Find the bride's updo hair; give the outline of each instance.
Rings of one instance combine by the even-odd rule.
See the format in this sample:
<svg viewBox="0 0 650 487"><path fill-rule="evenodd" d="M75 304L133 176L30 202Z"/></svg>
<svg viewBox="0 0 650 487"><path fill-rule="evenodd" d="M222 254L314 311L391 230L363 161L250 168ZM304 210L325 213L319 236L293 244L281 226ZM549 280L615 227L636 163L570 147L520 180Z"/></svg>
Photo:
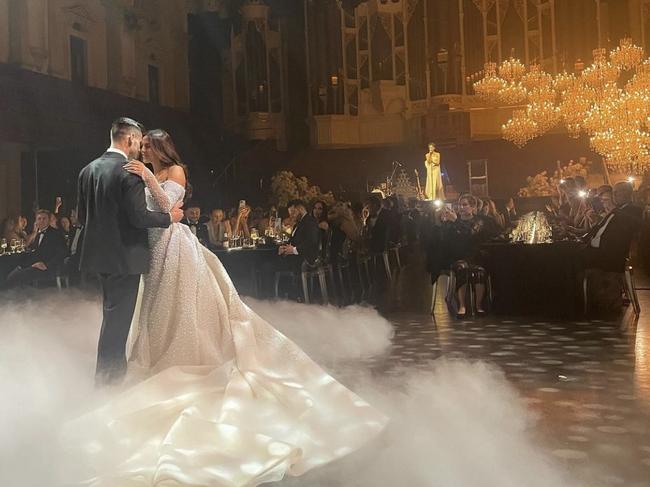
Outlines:
<svg viewBox="0 0 650 487"><path fill-rule="evenodd" d="M186 188L189 184L188 170L186 165L181 160L177 152L174 144L169 134L165 131L161 129L154 129L147 132L145 136L149 138L150 148L155 153L163 167L170 167L176 165L181 167L185 173L186 183Z"/></svg>

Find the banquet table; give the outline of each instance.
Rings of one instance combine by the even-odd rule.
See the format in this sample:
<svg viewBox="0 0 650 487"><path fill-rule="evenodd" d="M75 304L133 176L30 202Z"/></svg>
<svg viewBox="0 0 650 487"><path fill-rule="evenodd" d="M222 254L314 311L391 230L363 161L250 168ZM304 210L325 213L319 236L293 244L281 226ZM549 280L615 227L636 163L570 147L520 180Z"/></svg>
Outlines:
<svg viewBox="0 0 650 487"><path fill-rule="evenodd" d="M482 261L491 277L493 298L492 311L497 314L512 315L536 315L550 317L574 317L580 312L582 300L581 291L579 256L580 243L572 240L541 244L505 243L488 243L481 246L481 255Z"/></svg>
<svg viewBox="0 0 650 487"><path fill-rule="evenodd" d="M276 258L278 250L276 246L269 246L267 247L244 247L228 249L211 249L213 253L217 256L225 268L240 293L259 296L259 286L258 273L266 261Z"/></svg>
<svg viewBox="0 0 650 487"><path fill-rule="evenodd" d="M0 287L4 284L9 273L19 265L25 253L20 253L5 253L0 256Z"/></svg>

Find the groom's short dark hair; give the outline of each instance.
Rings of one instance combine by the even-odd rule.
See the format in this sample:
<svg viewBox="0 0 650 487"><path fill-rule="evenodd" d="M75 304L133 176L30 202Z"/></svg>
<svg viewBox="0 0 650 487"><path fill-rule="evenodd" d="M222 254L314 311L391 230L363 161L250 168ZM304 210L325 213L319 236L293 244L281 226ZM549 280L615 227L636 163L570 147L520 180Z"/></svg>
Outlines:
<svg viewBox="0 0 650 487"><path fill-rule="evenodd" d="M111 141L120 140L136 131L138 131L144 135L145 127L140 123L130 118L126 117L121 117L113 121L111 128Z"/></svg>

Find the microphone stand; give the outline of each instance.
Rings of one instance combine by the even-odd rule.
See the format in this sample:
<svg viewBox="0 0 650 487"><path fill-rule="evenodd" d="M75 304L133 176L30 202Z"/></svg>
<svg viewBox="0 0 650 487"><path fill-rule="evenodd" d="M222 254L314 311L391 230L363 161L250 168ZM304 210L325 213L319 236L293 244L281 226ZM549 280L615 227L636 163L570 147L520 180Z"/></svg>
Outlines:
<svg viewBox="0 0 650 487"><path fill-rule="evenodd" d="M393 193L394 182L394 178L397 168L401 166L398 162L399 161L392 161L393 167L391 175L388 179L387 182L387 192L390 197Z"/></svg>

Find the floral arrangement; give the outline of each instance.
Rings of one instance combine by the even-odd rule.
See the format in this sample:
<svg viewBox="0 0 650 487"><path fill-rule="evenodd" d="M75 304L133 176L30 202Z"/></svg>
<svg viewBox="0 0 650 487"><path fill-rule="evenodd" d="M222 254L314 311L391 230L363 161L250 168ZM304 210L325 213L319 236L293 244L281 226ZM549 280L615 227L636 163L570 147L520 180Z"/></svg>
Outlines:
<svg viewBox="0 0 650 487"><path fill-rule="evenodd" d="M274 203L282 207L287 205L288 201L295 199L300 199L309 204L317 200L321 200L330 205L334 203L335 199L331 192L323 193L319 186L311 185L306 177L299 177L295 175L290 171L279 171L271 178L271 187Z"/></svg>
<svg viewBox="0 0 650 487"><path fill-rule="evenodd" d="M556 195L560 180L564 178L579 176L586 178L589 172L591 161L577 162L571 160L566 165L559 167L554 172L552 176L548 176L547 170L526 179L527 186L520 188L518 195L521 197L546 196Z"/></svg>

